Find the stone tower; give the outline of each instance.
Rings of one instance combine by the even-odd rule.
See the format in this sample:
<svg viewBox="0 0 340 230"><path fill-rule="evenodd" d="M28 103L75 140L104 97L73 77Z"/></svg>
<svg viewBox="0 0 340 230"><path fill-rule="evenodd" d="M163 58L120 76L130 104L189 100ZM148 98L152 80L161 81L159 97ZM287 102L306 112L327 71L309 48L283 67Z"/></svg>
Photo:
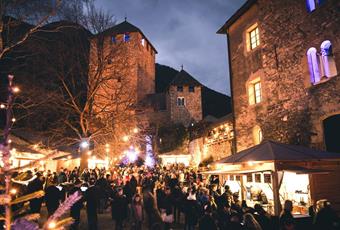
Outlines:
<svg viewBox="0 0 340 230"><path fill-rule="evenodd" d="M93 111L95 119L91 124L94 130L98 127L103 126L110 130L105 130L108 134L105 142L117 146L121 144L123 136L129 135L140 124L138 114L146 113L139 105L147 96L155 93L155 60L156 50L140 29L126 21L123 22L96 35L91 40L89 78L89 93L93 92Z"/></svg>
<svg viewBox="0 0 340 230"><path fill-rule="evenodd" d="M202 85L188 73L182 69L174 78L172 82L170 83L168 91L168 99L167 106L170 110L171 121L175 123L181 123L186 126L188 126L192 123L202 120L202 102L201 97Z"/></svg>
<svg viewBox="0 0 340 230"><path fill-rule="evenodd" d="M95 36L91 42L90 67L90 79L104 79L107 83L100 87L98 94L97 100L99 104L112 99L112 104L117 104L113 98L121 98L118 100L132 103L136 109L137 103L144 99L146 96L155 92L155 60L156 50L140 29L126 21L125 21ZM94 82L92 85L96 85Z"/></svg>

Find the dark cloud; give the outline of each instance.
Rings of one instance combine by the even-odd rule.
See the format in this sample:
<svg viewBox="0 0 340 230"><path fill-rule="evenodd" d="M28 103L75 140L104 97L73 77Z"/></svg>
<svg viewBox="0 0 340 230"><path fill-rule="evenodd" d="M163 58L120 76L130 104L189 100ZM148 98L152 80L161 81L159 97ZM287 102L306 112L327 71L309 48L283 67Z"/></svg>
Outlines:
<svg viewBox="0 0 340 230"><path fill-rule="evenodd" d="M167 65L177 69L183 64L185 69L204 84L213 89L228 94L230 93L229 84L229 75L227 65L227 56L226 37L215 33L219 28L244 2L244 0L97 0L97 5L113 13L116 17L118 24L127 15L128 21L137 26L143 31L159 52L157 56L157 62Z"/></svg>

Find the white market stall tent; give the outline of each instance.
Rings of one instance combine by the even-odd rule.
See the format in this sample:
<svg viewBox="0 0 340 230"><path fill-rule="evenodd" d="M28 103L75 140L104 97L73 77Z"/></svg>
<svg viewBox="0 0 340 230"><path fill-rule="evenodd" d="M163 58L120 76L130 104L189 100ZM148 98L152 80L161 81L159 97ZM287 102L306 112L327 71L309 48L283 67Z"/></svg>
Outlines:
<svg viewBox="0 0 340 230"><path fill-rule="evenodd" d="M302 215L307 214L308 206L320 199L328 199L339 212L340 208L340 194L333 191L339 191L340 187L340 182L337 178L340 172L340 153L332 153L299 146L284 144L272 141L264 141L260 144L255 146L215 162L214 161L215 171L205 171L204 174L219 175L223 184L228 184L232 192L238 192L241 198L251 204L260 203L270 212L275 215L279 215L282 203L287 199L292 200L294 204L294 213Z"/></svg>

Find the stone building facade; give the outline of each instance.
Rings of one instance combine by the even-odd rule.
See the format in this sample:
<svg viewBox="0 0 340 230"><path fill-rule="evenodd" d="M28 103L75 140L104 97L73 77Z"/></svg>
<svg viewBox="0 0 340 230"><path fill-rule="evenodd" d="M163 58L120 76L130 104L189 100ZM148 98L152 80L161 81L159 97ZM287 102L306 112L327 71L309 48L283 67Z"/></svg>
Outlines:
<svg viewBox="0 0 340 230"><path fill-rule="evenodd" d="M107 104L111 102L113 107L119 104L123 104L122 109L126 108L126 103L133 104L131 107L136 108L137 103L145 99L147 95L155 93L155 56L157 51L147 39L140 29L125 21L95 36L91 41L90 62L90 85L98 86L97 82L101 82L99 88L96 99L99 102L96 104Z"/></svg>
<svg viewBox="0 0 340 230"><path fill-rule="evenodd" d="M233 131L233 123L231 114L226 116L219 119L214 119L205 130L204 134L200 137L192 140L189 144L189 153L192 157L194 165L198 165L205 162L214 161L227 157L231 155L233 151L232 147L233 145L234 132ZM207 122L204 119L203 122Z"/></svg>
<svg viewBox="0 0 340 230"><path fill-rule="evenodd" d="M189 74L185 70L181 70L175 77L172 82L171 82L167 92L167 106L170 111L170 118L173 123L181 123L185 125L185 126L189 126L190 124L198 122L202 120L202 99L201 101L202 93L202 85Z"/></svg>
<svg viewBox="0 0 340 230"><path fill-rule="evenodd" d="M174 123L181 123L186 126L192 123L202 120L202 105L201 84L185 71L183 70L178 73L164 92L156 94L155 79L155 56L157 52L153 45L148 40L141 30L128 22L125 21L95 36L91 41L90 62L90 85L96 86L96 82L106 79L104 83L100 85L95 97L95 105L98 111L109 104L113 114L127 114L126 118L130 121L124 123L134 124L133 126L140 125L146 128L151 124Z"/></svg>
<svg viewBox="0 0 340 230"><path fill-rule="evenodd" d="M274 0L270 1L262 0L248 0L224 25L218 32L227 36L231 77L231 86L234 116L234 122L237 152L258 144L263 138L290 144L294 144L336 152L340 152L340 143L337 139L340 134L340 27L340 2L336 0L319 1L309 0L300 1L290 0ZM339 170L335 168L336 172L325 175L310 175L310 184L313 199L317 200L326 198L330 200L335 207L340 210L340 194L334 191L334 187L338 186L337 181Z"/></svg>
<svg viewBox="0 0 340 230"><path fill-rule="evenodd" d="M326 137L325 133L333 131L325 130L325 123L330 116L335 125L340 124L340 93L340 78L337 70L340 70L340 39L340 24L339 2L335 0L322 1L315 3L317 1L279 1L249 0L225 24L219 31L219 33L227 34L230 54L231 83L237 143L237 152L256 144L263 138L293 144L299 144L334 151L340 151L340 147L330 148L326 144L328 137L330 145L334 142L332 135ZM311 9L309 2L314 2ZM316 53L312 52L314 46Z"/></svg>

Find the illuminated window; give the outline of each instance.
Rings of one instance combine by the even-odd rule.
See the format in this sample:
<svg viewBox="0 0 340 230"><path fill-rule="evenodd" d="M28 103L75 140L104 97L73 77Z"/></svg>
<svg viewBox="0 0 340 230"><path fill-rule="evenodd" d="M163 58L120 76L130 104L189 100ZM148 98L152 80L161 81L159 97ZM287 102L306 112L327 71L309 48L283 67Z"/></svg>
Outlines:
<svg viewBox="0 0 340 230"><path fill-rule="evenodd" d="M308 12L311 12L315 10L316 8L316 4L315 0L306 0L306 4Z"/></svg>
<svg viewBox="0 0 340 230"><path fill-rule="evenodd" d="M320 75L319 64L319 60L316 48L312 47L307 51L308 67L309 65L310 76L312 84L314 84L320 81Z"/></svg>
<svg viewBox="0 0 340 230"><path fill-rule="evenodd" d="M316 48L312 47L307 51L307 55L308 65L310 74L311 84L315 84L321 81L321 80L336 76L338 74L337 71L332 48L332 44L329 40L325 40L327 41L322 42L320 49L320 53L318 53Z"/></svg>
<svg viewBox="0 0 340 230"><path fill-rule="evenodd" d="M177 100L177 106L185 106L185 98L183 97L178 97Z"/></svg>
<svg viewBox="0 0 340 230"><path fill-rule="evenodd" d="M183 92L183 86L177 86L177 91L179 92Z"/></svg>
<svg viewBox="0 0 340 230"><path fill-rule="evenodd" d="M145 46L145 39L143 39L145 38L141 39L141 42L142 46Z"/></svg>
<svg viewBox="0 0 340 230"><path fill-rule="evenodd" d="M194 92L195 91L195 87L193 86L189 86L189 92Z"/></svg>
<svg viewBox="0 0 340 230"><path fill-rule="evenodd" d="M320 6L324 4L326 0L306 0L306 3L307 11L310 12L314 11L317 7L318 6Z"/></svg>
<svg viewBox="0 0 340 230"><path fill-rule="evenodd" d="M123 40L124 42L128 42L130 40L130 36L129 33L125 33L123 36Z"/></svg>
<svg viewBox="0 0 340 230"><path fill-rule="evenodd" d="M253 140L255 145L259 144L261 143L263 139L263 135L262 131L260 127L256 125L253 129Z"/></svg>
<svg viewBox="0 0 340 230"><path fill-rule="evenodd" d="M261 84L260 82L256 82L254 85L254 91L255 99L255 103L260 103L261 101Z"/></svg>
<svg viewBox="0 0 340 230"><path fill-rule="evenodd" d="M247 174L247 182L253 182L252 174Z"/></svg>
<svg viewBox="0 0 340 230"><path fill-rule="evenodd" d="M265 174L264 175L264 183L271 183L271 174L267 174L269 173Z"/></svg>
<svg viewBox="0 0 340 230"><path fill-rule="evenodd" d="M257 104L261 102L262 100L262 92L260 79L256 79L256 80L251 81L248 86L248 90L249 104Z"/></svg>
<svg viewBox="0 0 340 230"><path fill-rule="evenodd" d="M261 174L255 174L255 182L257 183L261 183Z"/></svg>
<svg viewBox="0 0 340 230"><path fill-rule="evenodd" d="M260 44L260 38L259 29L257 25L258 24L254 24L254 25L250 27L247 31L247 43L248 51L252 50L259 46Z"/></svg>
<svg viewBox="0 0 340 230"><path fill-rule="evenodd" d="M332 49L332 45L330 41L329 40L325 40L327 41L322 42L320 49L321 49L321 54L322 72L322 76L325 76L329 78L337 75L337 71L335 62Z"/></svg>
<svg viewBox="0 0 340 230"><path fill-rule="evenodd" d="M111 37L111 42L114 43L116 43L116 37L114 36Z"/></svg>

